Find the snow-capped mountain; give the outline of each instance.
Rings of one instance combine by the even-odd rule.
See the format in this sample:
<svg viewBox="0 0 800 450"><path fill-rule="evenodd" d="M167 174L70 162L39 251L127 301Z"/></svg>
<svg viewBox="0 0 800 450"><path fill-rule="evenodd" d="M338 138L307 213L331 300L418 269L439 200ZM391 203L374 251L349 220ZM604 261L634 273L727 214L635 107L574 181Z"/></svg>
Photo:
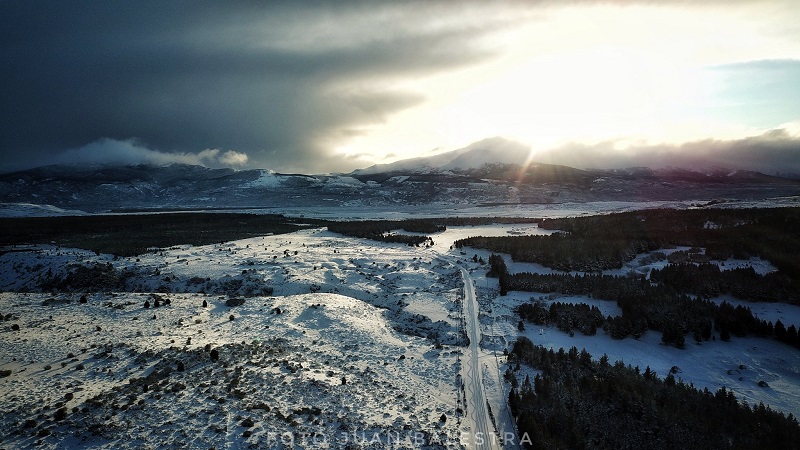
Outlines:
<svg viewBox="0 0 800 450"><path fill-rule="evenodd" d="M769 198L800 196L800 181L749 171L723 168L699 170L682 168L590 170L529 161L529 148L514 142L494 137L461 149L424 158L416 158L354 171L349 174L320 175L284 174L268 170L248 170L216 169L178 164L163 166L89 166L59 165L0 175L0 215L49 215L62 211L66 213L151 210L156 209L268 209L338 207L379 207L398 210L426 205L523 205L577 203L604 201L672 201Z"/></svg>
<svg viewBox="0 0 800 450"><path fill-rule="evenodd" d="M360 175L401 171L413 171L420 172L428 170L438 171L478 169L487 164L514 164L521 165L525 164L530 154L530 147L519 143L496 137L482 140L474 143L464 148L443 153L428 157L423 157L400 160L393 163L374 165L367 168L354 171L353 174Z"/></svg>

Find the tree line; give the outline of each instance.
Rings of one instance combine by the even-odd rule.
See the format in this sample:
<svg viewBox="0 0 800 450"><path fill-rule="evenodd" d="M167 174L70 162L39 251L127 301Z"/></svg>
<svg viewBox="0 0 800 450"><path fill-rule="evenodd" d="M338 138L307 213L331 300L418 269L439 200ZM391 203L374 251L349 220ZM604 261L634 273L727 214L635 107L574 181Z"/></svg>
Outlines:
<svg viewBox="0 0 800 450"><path fill-rule="evenodd" d="M764 274L758 274L752 267L723 270L716 264L710 263L693 264L689 263L669 264L662 269L655 269L650 272L650 280L673 288L676 292L693 294L705 298L709 298L727 294L737 298L761 302L780 302L800 305L800 283L782 273L776 272Z"/></svg>
<svg viewBox="0 0 800 450"><path fill-rule="evenodd" d="M704 247L708 258L719 260L731 258L745 259L759 257L769 261L783 274L793 279L800 279L800 212L800 208L727 210L719 209L689 210L650 210L574 218L544 219L539 221L539 228L560 231L548 236L472 237L454 242L457 248L468 246L509 254L514 261L536 262L558 270L571 271L595 271L618 268L641 253L678 246Z"/></svg>
<svg viewBox="0 0 800 450"><path fill-rule="evenodd" d="M532 223L536 219L520 218L461 217L444 217L442 218L428 218L397 220L333 221L325 222L329 231L351 237L361 238L384 242L400 243L415 246L429 242L433 243L433 239L429 236L409 235L398 233L390 233L394 230L425 234L431 234L446 231L446 226L473 226L500 223L512 224L519 223Z"/></svg>
<svg viewBox="0 0 800 450"><path fill-rule="evenodd" d="M539 371L532 380L527 376L520 384L511 368L505 375L512 383L508 401L521 437L526 434L530 439L529 449L573 449L582 448L605 449L634 448L648 449L769 448L793 449L800 448L800 426L792 414L785 415L762 404L752 405L738 401L733 393L724 387L713 393L707 387L701 390L674 377L681 370L675 366L668 374L660 376L648 367L643 370L618 361L612 365L605 354L596 362L585 349L579 352L576 348L556 351L535 345L526 337L517 340L508 356L510 367L526 364Z"/></svg>
<svg viewBox="0 0 800 450"><path fill-rule="evenodd" d="M411 220L393 221L351 221L329 222L327 226L328 230L346 236L373 240L383 242L400 243L412 246L418 246L433 241L428 235L410 235L390 232L394 230L401 229L408 232L423 233L433 233L445 231L446 227L429 220L419 219L409 219Z"/></svg>
<svg viewBox="0 0 800 450"><path fill-rule="evenodd" d="M537 324L554 324L566 332L577 329L587 334L593 334L599 326L613 338L620 339L630 336L637 338L648 330L662 331L662 342L683 348L686 334L690 334L697 343L715 338L713 331L717 331L722 340L729 340L732 336L743 337L749 334L764 337L772 337L800 349L800 338L796 325L762 320L754 316L750 308L739 305L735 307L727 302L716 303L703 297L694 298L686 292L683 285L674 286L664 277L649 280L642 276L624 276L589 274L554 274L522 273L510 274L501 255L492 254L489 259L490 268L487 275L498 277L501 296L512 290L547 293L557 292L567 295L583 295L616 302L623 314L615 317L607 316L602 322L598 322L597 312L587 306L565 304L545 311L543 306L534 303L521 305L517 310L522 318ZM705 267L688 265L681 270L686 270L690 277L705 273ZM763 285L773 279L745 270L758 285ZM691 266L696 268L698 273L692 272Z"/></svg>
<svg viewBox="0 0 800 450"><path fill-rule="evenodd" d="M167 248L178 244L204 245L270 234L290 233L303 229L320 226L320 222L312 219L294 219L280 215L233 213L183 213L41 217L0 218L0 246L22 244L56 244L62 246L86 249L101 253L108 253L118 256L133 256L146 253L153 248Z"/></svg>

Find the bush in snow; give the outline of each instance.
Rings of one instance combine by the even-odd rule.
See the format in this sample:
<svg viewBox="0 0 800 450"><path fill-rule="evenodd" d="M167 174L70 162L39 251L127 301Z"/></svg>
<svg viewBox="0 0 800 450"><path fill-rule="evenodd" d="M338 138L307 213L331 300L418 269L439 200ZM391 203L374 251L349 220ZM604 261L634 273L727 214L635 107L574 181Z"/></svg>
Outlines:
<svg viewBox="0 0 800 450"><path fill-rule="evenodd" d="M66 419L67 411L66 407L61 407L54 413L53 418L54 420L59 421Z"/></svg>
<svg viewBox="0 0 800 450"><path fill-rule="evenodd" d="M243 298L231 298L226 301L226 306L230 307L234 307L243 305L245 303L245 299Z"/></svg>

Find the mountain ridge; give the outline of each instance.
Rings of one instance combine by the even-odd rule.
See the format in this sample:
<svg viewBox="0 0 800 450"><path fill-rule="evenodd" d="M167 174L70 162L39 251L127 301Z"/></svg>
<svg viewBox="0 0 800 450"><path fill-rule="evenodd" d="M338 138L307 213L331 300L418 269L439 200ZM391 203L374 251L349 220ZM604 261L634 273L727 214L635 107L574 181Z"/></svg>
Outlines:
<svg viewBox="0 0 800 450"><path fill-rule="evenodd" d="M583 169L562 165L529 161L530 151L520 144L493 137L455 151L337 174L315 175L281 173L266 169L219 169L181 164L156 165L53 165L0 175L0 203L24 210L96 212L171 209L267 208L374 207L396 209L432 206L511 204L525 205L614 201L658 201L719 200L728 198L751 199L800 196L800 179L785 178L753 171L720 167L694 168L667 167L654 169L643 167L612 169ZM40 205L33 208L23 205Z"/></svg>

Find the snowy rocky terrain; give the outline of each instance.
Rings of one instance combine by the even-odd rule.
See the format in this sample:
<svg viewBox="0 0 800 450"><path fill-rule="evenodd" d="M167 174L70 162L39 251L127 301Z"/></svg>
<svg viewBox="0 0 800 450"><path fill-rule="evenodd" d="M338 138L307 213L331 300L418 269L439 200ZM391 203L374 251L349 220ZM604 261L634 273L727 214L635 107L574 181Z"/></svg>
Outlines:
<svg viewBox="0 0 800 450"><path fill-rule="evenodd" d="M320 229L200 247L180 246L127 259L52 246L15 247L0 256L0 313L0 370L7 371L0 380L0 402L3 408L1 444L19 448L37 444L49 449L67 446L236 448L286 446L292 442L316 448L340 448L349 443L355 448L418 447L461 448L463 403L459 395L460 357L465 345L461 324L463 282L458 268L437 256L472 227L438 235L444 240L427 249L344 238Z"/></svg>
<svg viewBox="0 0 800 450"><path fill-rule="evenodd" d="M6 248L0 256L0 407L0 447L211 448L472 448L469 405L462 391L462 363L467 347L463 312L464 282L473 283L478 295L480 331L478 365L494 433L508 438L504 352L520 334L553 349L574 346L664 374L677 369L676 376L699 387L728 387L744 400L796 415L800 412L800 355L795 348L767 339L749 338L707 342L682 349L661 345L658 333L649 331L640 339L613 340L604 334L570 336L553 327L519 329L513 308L535 296L543 301L583 302L599 306L604 314L615 314L616 304L596 299L513 292L503 297L497 296L496 280L486 278L485 250L450 249L454 240L476 235L549 234L533 225L493 225L451 228L433 235L434 245L422 248L343 237L320 228L204 246L177 246L127 258L47 245ZM800 324L800 308L782 304L761 304L754 311L771 319ZM642 254L620 271L646 271L655 263ZM728 260L723 267L754 266L760 271L772 270L767 262ZM509 264L512 271L549 270L540 266Z"/></svg>
<svg viewBox="0 0 800 450"><path fill-rule="evenodd" d="M41 440L46 447L104 444L111 448L181 446L229 448L264 447L312 440L322 448L341 448L336 442L348 439L358 447L383 448L387 440L438 443L448 448L459 443L456 383L460 345L459 323L461 280L455 267L434 259L430 253L403 246L379 246L335 236L319 229L288 235L258 238L205 247L179 247L135 258L118 259L77 250L39 247L2 255L3 290L35 291L47 277L62 278L75 264L96 269L95 275L63 288L74 293L1 293L0 308L4 313L0 365L13 373L0 380L5 445L26 446ZM105 292L101 287L108 263L115 274L125 274L127 292Z"/></svg>

